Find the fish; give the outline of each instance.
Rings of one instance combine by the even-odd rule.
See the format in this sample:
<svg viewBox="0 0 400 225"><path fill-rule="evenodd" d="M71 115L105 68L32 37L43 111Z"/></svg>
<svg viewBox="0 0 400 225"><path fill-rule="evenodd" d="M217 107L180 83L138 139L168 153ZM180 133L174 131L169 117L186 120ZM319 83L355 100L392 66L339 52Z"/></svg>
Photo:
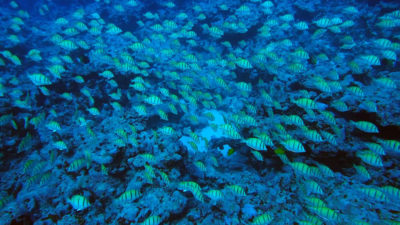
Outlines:
<svg viewBox="0 0 400 225"><path fill-rule="evenodd" d="M117 199L117 201L124 203L127 203L132 202L141 196L141 193L137 190L133 189L129 189L121 194Z"/></svg>
<svg viewBox="0 0 400 225"><path fill-rule="evenodd" d="M91 205L88 199L85 197L81 195L75 195L68 199L67 198L67 202L70 203L73 208L78 211L81 211L87 208Z"/></svg>
<svg viewBox="0 0 400 225"><path fill-rule="evenodd" d="M271 213L265 213L260 215L253 218L253 219L251 224L254 225L265 225L270 224L273 220L274 217L273 216Z"/></svg>

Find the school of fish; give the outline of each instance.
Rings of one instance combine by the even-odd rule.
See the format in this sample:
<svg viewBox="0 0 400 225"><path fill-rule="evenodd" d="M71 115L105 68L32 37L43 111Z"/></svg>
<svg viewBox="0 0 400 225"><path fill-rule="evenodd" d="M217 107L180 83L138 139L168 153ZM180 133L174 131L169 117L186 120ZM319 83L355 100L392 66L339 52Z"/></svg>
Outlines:
<svg viewBox="0 0 400 225"><path fill-rule="evenodd" d="M129 224L152 225L166 224L249 225L400 225L400 67L396 57L400 52L400 2L392 1L255 0L177 1L116 0L72 1L39 0L30 3L15 0L0 2L0 137L0 224L51 224Z"/></svg>

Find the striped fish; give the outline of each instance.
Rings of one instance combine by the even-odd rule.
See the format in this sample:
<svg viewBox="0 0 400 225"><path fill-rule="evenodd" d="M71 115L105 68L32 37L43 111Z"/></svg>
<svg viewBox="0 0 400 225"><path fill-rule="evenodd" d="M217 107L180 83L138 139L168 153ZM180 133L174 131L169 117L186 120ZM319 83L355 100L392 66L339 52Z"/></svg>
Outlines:
<svg viewBox="0 0 400 225"><path fill-rule="evenodd" d="M58 149L59 150L66 150L68 149L66 145L63 141L58 141L53 143L54 147Z"/></svg>
<svg viewBox="0 0 400 225"><path fill-rule="evenodd" d="M184 191L188 191L192 192L193 196L198 200L202 202L204 202L203 196L201 192L201 188L196 182L190 181L183 181L185 182L180 182L178 185L178 189Z"/></svg>
<svg viewBox="0 0 400 225"><path fill-rule="evenodd" d="M364 55L360 57L361 61L370 66L377 66L381 65L381 63L378 57L374 55Z"/></svg>
<svg viewBox="0 0 400 225"><path fill-rule="evenodd" d="M260 139L254 138L250 138L245 140L246 145L251 148L258 151L266 151L267 149L267 148L264 143Z"/></svg>
<svg viewBox="0 0 400 225"><path fill-rule="evenodd" d="M371 176L368 171L364 166L360 165L353 165L359 175L361 175L361 177L367 180L370 180L371 178Z"/></svg>
<svg viewBox="0 0 400 225"><path fill-rule="evenodd" d="M121 194L117 199L117 201L124 202L122 203L131 202L140 197L141 193L137 190L133 189L129 189L131 190L128 190Z"/></svg>
<svg viewBox="0 0 400 225"><path fill-rule="evenodd" d="M225 124L221 125L221 128L226 135L233 139L241 139L241 136L240 135L232 125L228 124Z"/></svg>
<svg viewBox="0 0 400 225"><path fill-rule="evenodd" d="M324 193L322 189L318 183L312 180L307 180L309 181L305 181L305 184L308 191L310 193L320 194L323 195Z"/></svg>
<svg viewBox="0 0 400 225"><path fill-rule="evenodd" d="M219 200L223 198L223 193L219 190L210 190L204 194L209 197L211 199L215 201Z"/></svg>
<svg viewBox="0 0 400 225"><path fill-rule="evenodd" d="M320 217L326 220L327 221L332 221L330 222L338 221L339 219L339 215L333 210L327 207L309 207L310 211L314 212L316 214Z"/></svg>
<svg viewBox="0 0 400 225"><path fill-rule="evenodd" d="M379 131L377 127L373 123L366 121L362 121L354 122L355 121L351 122L355 125L355 127L364 132L369 133L379 133Z"/></svg>
<svg viewBox="0 0 400 225"><path fill-rule="evenodd" d="M263 161L263 157L260 152L256 151L254 151L252 150L251 152L255 158L259 161Z"/></svg>
<svg viewBox="0 0 400 225"><path fill-rule="evenodd" d="M167 174L165 172L161 171L159 171L162 181L167 185L170 185L170 181Z"/></svg>
<svg viewBox="0 0 400 225"><path fill-rule="evenodd" d="M369 165L379 167L383 167L383 163L381 157L377 154L371 151L360 151L356 153L357 156L361 158L361 160Z"/></svg>
<svg viewBox="0 0 400 225"><path fill-rule="evenodd" d="M194 163L197 168L202 172L206 172L206 167L203 162L199 161L197 161Z"/></svg>
<svg viewBox="0 0 400 225"><path fill-rule="evenodd" d="M77 159L72 162L67 169L68 172L72 172L77 171L86 165L88 169L90 165L90 161L86 159L82 159L84 158L80 159Z"/></svg>
<svg viewBox="0 0 400 225"><path fill-rule="evenodd" d="M334 135L330 133L325 131L321 131L321 134L327 142L333 145L337 145L337 143L336 139Z"/></svg>
<svg viewBox="0 0 400 225"><path fill-rule="evenodd" d="M158 105L162 104L162 102L160 98L158 96L154 95L150 95L150 96L145 98L144 101L149 104L152 105Z"/></svg>
<svg viewBox="0 0 400 225"><path fill-rule="evenodd" d="M384 155L386 154L382 146L376 143L372 142L366 142L365 144L369 149L370 150L379 155Z"/></svg>
<svg viewBox="0 0 400 225"><path fill-rule="evenodd" d="M257 137L266 145L268 146L272 146L274 145L271 139L267 134L263 133L255 135Z"/></svg>
<svg viewBox="0 0 400 225"><path fill-rule="evenodd" d="M87 110L91 115L96 116L100 115L100 113L98 109L94 107L90 107L92 108L88 108Z"/></svg>
<svg viewBox="0 0 400 225"><path fill-rule="evenodd" d="M322 200L316 197L305 197L305 200L308 205L314 207L327 207L326 203Z"/></svg>
<svg viewBox="0 0 400 225"><path fill-rule="evenodd" d="M238 185L228 185L227 188L231 190L236 196L246 196L246 193L242 187Z"/></svg>
<svg viewBox="0 0 400 225"><path fill-rule="evenodd" d="M383 192L390 196L394 197L398 200L400 200L400 189L392 186L387 185L389 186L385 186L381 188Z"/></svg>
<svg viewBox="0 0 400 225"><path fill-rule="evenodd" d="M28 75L28 78L31 80L34 85L39 86L46 85L50 85L53 83L44 75L39 73L35 73L35 74Z"/></svg>
<svg viewBox="0 0 400 225"><path fill-rule="evenodd" d="M322 138L318 132L314 130L306 130L303 132L306 137L307 138L312 141L318 143L323 141Z"/></svg>
<svg viewBox="0 0 400 225"><path fill-rule="evenodd" d="M334 177L335 175L333 171L327 166L322 164L317 164L317 165L319 169L322 173L324 175L327 177Z"/></svg>
<svg viewBox="0 0 400 225"><path fill-rule="evenodd" d="M51 121L45 125L47 128L53 132L57 132L57 131L61 130L61 128L58 122L54 121Z"/></svg>
<svg viewBox="0 0 400 225"><path fill-rule="evenodd" d="M141 224L142 225L158 225L162 222L161 217L155 215L151 215L153 216L150 216L144 220Z"/></svg>
<svg viewBox="0 0 400 225"><path fill-rule="evenodd" d="M311 168L307 164L300 162L292 162L289 164L295 171L296 172L297 172L304 175L309 176L313 174Z"/></svg>
<svg viewBox="0 0 400 225"><path fill-rule="evenodd" d="M361 192L370 198L377 201L384 201L388 200L388 199L384 193L376 188L372 187L364 187L359 189Z"/></svg>
<svg viewBox="0 0 400 225"><path fill-rule="evenodd" d="M380 142L383 146L385 149L395 152L400 152L400 142L395 140L381 140Z"/></svg>
<svg viewBox="0 0 400 225"><path fill-rule="evenodd" d="M287 140L282 143L286 149L293 152L298 153L306 152L305 149L302 144L298 141L294 139L289 139Z"/></svg>
<svg viewBox="0 0 400 225"><path fill-rule="evenodd" d="M241 68L245 69L249 69L253 68L253 67L249 61L245 59L241 58L236 61L236 65L240 67Z"/></svg>
<svg viewBox="0 0 400 225"><path fill-rule="evenodd" d="M66 50L71 51L77 49L78 47L73 41L69 40L65 40L61 41L58 45L62 48Z"/></svg>
<svg viewBox="0 0 400 225"><path fill-rule="evenodd" d="M75 195L66 201L70 203L75 210L80 211L85 209L90 206L90 204L89 200L85 197L81 195Z"/></svg>
<svg viewBox="0 0 400 225"><path fill-rule="evenodd" d="M264 214L257 216L254 218L251 224L254 225L266 225L271 223L273 219L273 215L272 217L271 213L264 213Z"/></svg>
<svg viewBox="0 0 400 225"><path fill-rule="evenodd" d="M317 105L315 101L311 99L307 98L299 98L301 99L293 100L293 104L294 103L301 108L306 109L317 109Z"/></svg>

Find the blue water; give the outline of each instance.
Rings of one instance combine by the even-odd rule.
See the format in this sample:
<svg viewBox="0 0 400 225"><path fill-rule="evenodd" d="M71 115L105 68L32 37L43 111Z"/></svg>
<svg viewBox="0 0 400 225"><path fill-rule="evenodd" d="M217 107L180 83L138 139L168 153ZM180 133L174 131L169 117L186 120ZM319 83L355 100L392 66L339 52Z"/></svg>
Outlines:
<svg viewBox="0 0 400 225"><path fill-rule="evenodd" d="M0 189L0 224L122 224L158 225L177 224L231 225L242 224L261 225L265 224L290 225L320 224L333 225L387 225L400 224L400 157L400 69L397 61L400 50L400 1L349 1L298 0L292 1L144 1L134 0L60 1L17 1L0 3Z"/></svg>

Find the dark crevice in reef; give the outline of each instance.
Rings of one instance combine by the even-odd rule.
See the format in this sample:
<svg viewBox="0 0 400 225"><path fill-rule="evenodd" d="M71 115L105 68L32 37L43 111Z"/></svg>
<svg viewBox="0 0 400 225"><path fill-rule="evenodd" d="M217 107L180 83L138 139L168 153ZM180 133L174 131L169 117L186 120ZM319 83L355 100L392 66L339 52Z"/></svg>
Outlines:
<svg viewBox="0 0 400 225"><path fill-rule="evenodd" d="M189 157L188 156L188 150L181 144L179 144L179 151L177 151L177 154L181 155L181 156L183 160L172 160L168 162L165 163L165 167L166 167L169 169L178 169L179 173L181 174L185 174L187 173L186 169L186 165L191 164L186 161Z"/></svg>
<svg viewBox="0 0 400 225"><path fill-rule="evenodd" d="M245 82L247 83L252 81L248 78L250 78L251 70L247 69L244 69L237 67L235 71L234 72L236 75L237 76L236 79L237 82Z"/></svg>
<svg viewBox="0 0 400 225"><path fill-rule="evenodd" d="M289 90L302 90L307 88L301 83L303 82L297 81L295 82L293 82L288 86Z"/></svg>
<svg viewBox="0 0 400 225"><path fill-rule="evenodd" d="M73 60L84 64L88 64L90 61L90 59L88 57L90 51L88 50L80 49L76 49L78 50L71 51L69 55ZM67 65L66 65L67 67L69 66ZM65 69L68 70L68 68Z"/></svg>
<svg viewBox="0 0 400 225"><path fill-rule="evenodd" d="M363 121L376 122L379 118L376 113L372 113L368 112L361 110L363 111L356 112L352 111L342 112L336 111L335 114L336 115L345 119L348 121L350 120L355 121ZM331 110L334 111L336 110Z"/></svg>
<svg viewBox="0 0 400 225"><path fill-rule="evenodd" d="M305 10L297 6L295 6L296 10L295 17L296 18L299 20L304 21L309 23L313 21L314 20L316 16L315 13L310 13L310 11Z"/></svg>
<svg viewBox="0 0 400 225"><path fill-rule="evenodd" d="M167 223L173 224L173 222L177 222L180 221L185 218L190 211L191 207L189 207L189 204L185 204L184 208L178 213L171 213L169 217L169 218L164 221L165 223L169 222ZM194 205L193 208L195 207Z"/></svg>
<svg viewBox="0 0 400 225"><path fill-rule="evenodd" d="M230 42L232 46L236 46L241 41L247 41L251 39L257 35L258 33L258 29L264 25L261 23L257 23L248 29L248 31L244 33L226 33L223 35L219 41L222 42L226 41Z"/></svg>
<svg viewBox="0 0 400 225"><path fill-rule="evenodd" d="M352 79L353 77L354 81L358 81L364 84L365 85L369 84L372 82L372 78L369 76L368 77L368 73L363 73L359 74L352 74Z"/></svg>
<svg viewBox="0 0 400 225"><path fill-rule="evenodd" d="M346 169L353 167L353 164L358 164L356 163L360 161L354 154L350 152L346 152L345 150L339 150L336 152L320 152L317 154L313 155L312 159L318 162L327 166L335 172L339 172L346 175Z"/></svg>
<svg viewBox="0 0 400 225"><path fill-rule="evenodd" d="M124 155L125 150L123 150L119 149L114 156L110 168L118 168L111 171L110 171L109 175L113 177L117 178L123 181L125 181L126 175L129 171L129 162L128 164L127 159Z"/></svg>
<svg viewBox="0 0 400 225"><path fill-rule="evenodd" d="M352 132L352 134L365 140L371 140L371 138L375 137L383 139L389 139L400 140L400 126L392 125L386 126L382 126L380 122L380 117L375 113L367 112L363 110L362 111L356 112L349 111L347 112L340 112L336 111L335 114L336 116L341 117L347 120L348 121L366 121L370 122L374 124L378 127L379 131L377 134L371 133L362 132L355 128Z"/></svg>
<svg viewBox="0 0 400 225"><path fill-rule="evenodd" d="M384 139L389 139L400 140L400 126L390 125L388 126L378 126L379 132L378 137Z"/></svg>
<svg viewBox="0 0 400 225"><path fill-rule="evenodd" d="M118 86L118 88L122 90L126 90L129 89L129 86L131 82L131 79L134 75L134 77L138 76L137 74L133 74L133 76L129 75L130 76L126 75L118 74L118 73L113 71L113 72L115 75L115 77L113 79L117 82ZM117 89L116 87L115 89Z"/></svg>
<svg viewBox="0 0 400 225"><path fill-rule="evenodd" d="M15 219L11 221L10 225L29 225L34 224L34 221L32 219L32 215L28 214L24 215L22 215Z"/></svg>

